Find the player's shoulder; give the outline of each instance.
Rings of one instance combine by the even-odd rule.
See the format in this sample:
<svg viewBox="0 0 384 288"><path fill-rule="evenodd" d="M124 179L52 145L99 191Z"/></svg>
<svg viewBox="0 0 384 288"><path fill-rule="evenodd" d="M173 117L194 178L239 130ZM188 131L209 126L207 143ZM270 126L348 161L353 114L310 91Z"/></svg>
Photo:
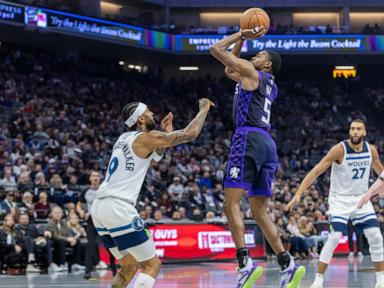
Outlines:
<svg viewBox="0 0 384 288"><path fill-rule="evenodd" d="M328 156L335 160L341 160L341 159L344 155L344 151L345 151L343 142L339 142L330 149L328 153Z"/></svg>

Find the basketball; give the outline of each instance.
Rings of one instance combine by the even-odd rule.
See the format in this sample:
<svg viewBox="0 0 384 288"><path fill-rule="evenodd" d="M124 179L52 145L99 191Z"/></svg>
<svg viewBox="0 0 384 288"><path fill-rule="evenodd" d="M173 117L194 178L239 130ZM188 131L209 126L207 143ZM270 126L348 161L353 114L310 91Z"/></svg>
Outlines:
<svg viewBox="0 0 384 288"><path fill-rule="evenodd" d="M264 27L268 32L270 25L270 19L268 15L263 9L259 8L251 8L247 10L241 15L240 21L240 25L241 29L252 29L255 27L265 26Z"/></svg>

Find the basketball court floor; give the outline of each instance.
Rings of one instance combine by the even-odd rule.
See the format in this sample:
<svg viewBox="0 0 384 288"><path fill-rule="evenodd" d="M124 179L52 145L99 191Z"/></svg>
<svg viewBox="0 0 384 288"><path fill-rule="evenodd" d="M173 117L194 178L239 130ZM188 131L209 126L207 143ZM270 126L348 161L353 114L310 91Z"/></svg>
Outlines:
<svg viewBox="0 0 384 288"><path fill-rule="evenodd" d="M222 288L227 287L236 287L236 272L235 274L236 263L230 263L226 262L216 263L209 263L164 265L155 286L161 288L189 288L193 287L200 288L218 287ZM25 276L0 276L0 287L40 288L49 287L56 288L75 287L82 288L101 287L105 288L110 287L110 282L112 275L110 271L102 271L98 273L93 273L94 277L89 281L82 279L83 271L76 271L72 274L62 273L50 274L46 275L32 274ZM362 262L359 262L355 259L352 263L345 258L338 258L334 260L327 274L325 287L330 288L336 287L361 288L373 288L375 285L375 276L370 258L366 256ZM266 272L254 287L273 288L278 288L279 270L275 262L260 262L260 264L266 268ZM316 269L316 261L304 261L303 263L307 268L307 273L300 287L305 288L309 287L314 277Z"/></svg>

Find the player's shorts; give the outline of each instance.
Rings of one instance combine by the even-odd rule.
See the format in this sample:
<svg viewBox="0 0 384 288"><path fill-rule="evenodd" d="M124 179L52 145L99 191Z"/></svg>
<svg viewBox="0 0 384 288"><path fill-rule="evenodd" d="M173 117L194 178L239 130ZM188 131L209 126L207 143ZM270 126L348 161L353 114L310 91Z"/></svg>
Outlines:
<svg viewBox="0 0 384 288"><path fill-rule="evenodd" d="M246 190L249 197L256 196L264 196L268 197L272 196L272 185L277 165L277 153L276 144L268 132L263 129L255 127L241 127L236 129L232 139L232 144L229 157L226 168L224 182L224 188L240 188Z"/></svg>
<svg viewBox="0 0 384 288"><path fill-rule="evenodd" d="M338 232L342 232L344 236L348 234L348 222L350 218L352 223L355 228L357 234L362 233L365 229L373 227L379 227L379 225L375 211L371 202L369 202L360 209L356 209L358 203L362 196L338 196L330 196L329 201L330 206L329 213L329 221L331 225L331 229Z"/></svg>
<svg viewBox="0 0 384 288"><path fill-rule="evenodd" d="M97 231L104 245L116 258L120 259L129 254L134 257L136 261L141 262L151 259L156 255L156 251L150 232L145 227L144 222L139 216L134 206L126 201L114 198L106 198L102 199L95 199L92 208L92 218Z"/></svg>

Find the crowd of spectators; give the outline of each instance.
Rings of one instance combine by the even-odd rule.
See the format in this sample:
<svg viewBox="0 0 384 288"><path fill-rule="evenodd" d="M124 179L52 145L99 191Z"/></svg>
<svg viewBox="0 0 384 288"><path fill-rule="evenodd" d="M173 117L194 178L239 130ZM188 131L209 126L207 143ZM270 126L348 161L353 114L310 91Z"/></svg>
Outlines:
<svg viewBox="0 0 384 288"><path fill-rule="evenodd" d="M216 102L216 107L208 117L202 134L195 142L168 149L163 160L150 168L137 205L141 217L147 221L225 221L223 210L223 179L226 159L232 136L231 108L234 83L224 78L203 77L165 80L161 73L150 71L144 74L133 71L124 71L116 64L85 59L64 58L41 51L10 49L1 47L0 80L1 125L0 138L0 218L3 222L0 232L2 263L12 264L9 257L18 263L34 263L36 255L45 250L45 263L54 270L65 270L66 248L73 247L76 265L83 264L85 231L79 223L85 222L87 215L75 208L81 193L88 188L90 171L99 171L101 175L105 174L114 141L125 129L120 114L123 106L133 100L146 102L159 119L169 111L175 114L174 128L183 128L193 116L198 98L207 97ZM279 97L273 108L271 133L278 145L279 163L273 188L274 195L268 209L270 215L277 225L286 244L299 257L306 255L317 258L319 245L326 239L319 234L314 223L326 221L329 173L304 193L304 201L289 214L284 209L306 173L315 165L332 145L347 137L348 125L354 105L344 86L331 80L327 81L318 76L312 77L308 73L299 77L282 76L279 85ZM370 123L369 138L374 139L380 154L384 155L384 142L378 130ZM375 212L383 214L382 202L374 200ZM245 218L253 218L245 200L243 208ZM186 111L180 107L192 107ZM379 217L382 225L384 218Z"/></svg>

